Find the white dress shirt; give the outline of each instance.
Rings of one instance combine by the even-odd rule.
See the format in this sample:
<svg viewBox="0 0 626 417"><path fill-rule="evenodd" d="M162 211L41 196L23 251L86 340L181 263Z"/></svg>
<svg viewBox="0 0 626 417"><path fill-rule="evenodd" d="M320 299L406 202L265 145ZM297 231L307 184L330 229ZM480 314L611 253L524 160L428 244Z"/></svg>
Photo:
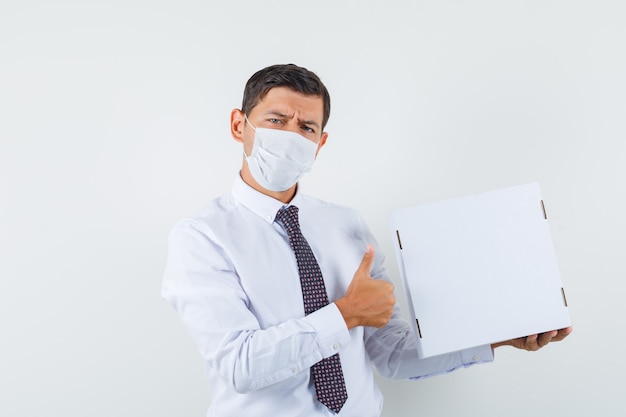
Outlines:
<svg viewBox="0 0 626 417"><path fill-rule="evenodd" d="M407 322L401 319L398 307L388 325L380 329L360 326L349 330L333 301L344 295L369 243L373 244L376 254L371 276L378 279L388 279L382 265L383 257L366 225L356 211L296 193L290 204L298 207L301 229L319 263L331 303L305 317L297 265L286 232L273 218L283 203L254 190L238 177L231 193L218 198L196 217L180 220L170 233L168 258L161 294L177 311L196 343L205 363L213 397L207 416L234 417L330 416L335 414L317 401L309 368L323 358L339 353L349 397L339 416L378 417L382 408L382 395L374 380L373 366L381 376L392 378L419 378L438 374L476 363L494 360L492 350L487 346L427 359L418 360L414 339Z"/></svg>

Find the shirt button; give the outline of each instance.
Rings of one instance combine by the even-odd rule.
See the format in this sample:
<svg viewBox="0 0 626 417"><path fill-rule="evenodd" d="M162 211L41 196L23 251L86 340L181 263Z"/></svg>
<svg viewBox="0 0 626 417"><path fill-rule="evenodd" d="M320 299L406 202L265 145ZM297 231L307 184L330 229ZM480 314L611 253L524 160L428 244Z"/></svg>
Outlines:
<svg viewBox="0 0 626 417"><path fill-rule="evenodd" d="M266 218L267 221L271 221L272 219L272 215L267 215Z"/></svg>
<svg viewBox="0 0 626 417"><path fill-rule="evenodd" d="M478 361L482 358L478 355L475 355L473 358L473 361Z"/></svg>
<svg viewBox="0 0 626 417"><path fill-rule="evenodd" d="M292 371L293 374L295 374L299 371L298 370L297 368L293 368Z"/></svg>
<svg viewBox="0 0 626 417"><path fill-rule="evenodd" d="M340 343L334 343L332 347L335 351L339 350L341 347Z"/></svg>

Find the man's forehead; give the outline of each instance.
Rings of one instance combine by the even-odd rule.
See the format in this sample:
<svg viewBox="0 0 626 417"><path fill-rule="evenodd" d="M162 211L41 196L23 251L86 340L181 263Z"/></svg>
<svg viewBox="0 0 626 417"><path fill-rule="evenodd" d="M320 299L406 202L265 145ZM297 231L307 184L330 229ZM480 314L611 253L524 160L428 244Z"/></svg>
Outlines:
<svg viewBox="0 0 626 417"><path fill-rule="evenodd" d="M323 98L316 95L307 95L296 91L286 87L274 87L267 92L265 96L260 99L255 108L264 114L268 113L292 117L297 113L299 118L319 119L321 121L323 114Z"/></svg>

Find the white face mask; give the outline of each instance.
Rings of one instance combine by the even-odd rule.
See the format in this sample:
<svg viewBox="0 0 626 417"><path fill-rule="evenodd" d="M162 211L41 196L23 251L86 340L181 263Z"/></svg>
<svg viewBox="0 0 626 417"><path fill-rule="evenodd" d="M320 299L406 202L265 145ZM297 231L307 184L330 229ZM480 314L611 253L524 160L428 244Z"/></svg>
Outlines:
<svg viewBox="0 0 626 417"><path fill-rule="evenodd" d="M296 184L303 174L311 170L319 145L294 132L284 130L261 128L255 128L245 116L246 120L255 131L255 137L252 151L249 156L245 155L251 175L263 188L272 191L284 191Z"/></svg>

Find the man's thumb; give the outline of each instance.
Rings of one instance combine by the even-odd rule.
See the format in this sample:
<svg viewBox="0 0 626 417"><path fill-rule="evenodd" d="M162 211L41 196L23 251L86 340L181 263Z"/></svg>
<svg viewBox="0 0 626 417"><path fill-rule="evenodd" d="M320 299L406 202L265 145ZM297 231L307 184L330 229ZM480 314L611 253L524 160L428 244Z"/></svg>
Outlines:
<svg viewBox="0 0 626 417"><path fill-rule="evenodd" d="M374 249L372 245L368 244L357 272L361 275L368 277L370 276L371 269L373 264L374 256Z"/></svg>

